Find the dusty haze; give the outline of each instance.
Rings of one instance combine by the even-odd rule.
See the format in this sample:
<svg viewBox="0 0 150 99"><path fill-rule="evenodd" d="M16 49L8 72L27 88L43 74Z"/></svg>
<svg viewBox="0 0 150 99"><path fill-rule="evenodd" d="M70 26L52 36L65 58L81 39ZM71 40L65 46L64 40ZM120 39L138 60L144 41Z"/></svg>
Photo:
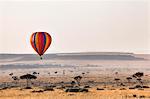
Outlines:
<svg viewBox="0 0 150 99"><path fill-rule="evenodd" d="M29 0L25 1L25 0L20 1L14 0L10 1L6 0L2 0L0 3L0 53L35 53L30 44L29 39L31 34L36 31L44 31L49 32L52 36L53 40L52 44L50 48L46 53L69 52L92 52L96 51L98 52L102 51L121 52L147 53L150 53L149 48L150 50L149 21L149 4L148 0L101 0L97 1L89 0L78 1L74 0L69 1L67 0L62 1L58 0L56 1L52 0L48 1L40 1Z"/></svg>

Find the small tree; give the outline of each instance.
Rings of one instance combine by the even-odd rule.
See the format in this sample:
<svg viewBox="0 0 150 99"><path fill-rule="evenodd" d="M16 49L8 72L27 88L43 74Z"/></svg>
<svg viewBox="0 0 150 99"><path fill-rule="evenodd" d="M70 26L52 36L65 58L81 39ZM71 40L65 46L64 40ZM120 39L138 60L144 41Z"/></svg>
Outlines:
<svg viewBox="0 0 150 99"><path fill-rule="evenodd" d="M13 73L8 74L11 76L13 76Z"/></svg>
<svg viewBox="0 0 150 99"><path fill-rule="evenodd" d="M120 79L118 78L116 78L114 79L118 87Z"/></svg>
<svg viewBox="0 0 150 99"><path fill-rule="evenodd" d="M76 83L74 82L76 81L72 81L71 83L72 87L74 87Z"/></svg>
<svg viewBox="0 0 150 99"><path fill-rule="evenodd" d="M82 73L83 77L85 74L83 71Z"/></svg>
<svg viewBox="0 0 150 99"><path fill-rule="evenodd" d="M129 83L130 83L132 78L133 77L128 77L126 78L128 82Z"/></svg>
<svg viewBox="0 0 150 99"><path fill-rule="evenodd" d="M141 77L145 76L144 75L144 73L142 72L137 72L131 76L135 78L136 78L137 81L141 84L143 84Z"/></svg>
<svg viewBox="0 0 150 99"><path fill-rule="evenodd" d="M18 76L12 76L12 78L15 82L15 84L17 84L19 80Z"/></svg>
<svg viewBox="0 0 150 99"><path fill-rule="evenodd" d="M27 79L25 80L27 81L26 88L30 88L29 83L30 82L31 84L31 79L36 79L37 77L35 75L27 74L25 75L20 76L20 79Z"/></svg>
<svg viewBox="0 0 150 99"><path fill-rule="evenodd" d="M143 84L142 79L140 78L135 79L141 84Z"/></svg>
<svg viewBox="0 0 150 99"><path fill-rule="evenodd" d="M85 75L84 71L83 73L82 71L82 77L86 76Z"/></svg>
<svg viewBox="0 0 150 99"><path fill-rule="evenodd" d="M34 72L31 74L35 75L39 75L39 72Z"/></svg>
<svg viewBox="0 0 150 99"><path fill-rule="evenodd" d="M136 77L140 78L145 75L144 74L143 72L142 72L138 72L134 74Z"/></svg>
<svg viewBox="0 0 150 99"><path fill-rule="evenodd" d="M57 74L59 72L56 71L53 73Z"/></svg>
<svg viewBox="0 0 150 99"><path fill-rule="evenodd" d="M76 81L78 85L79 86L80 86L80 82L82 78L82 76L77 76L73 78L76 80Z"/></svg>
<svg viewBox="0 0 150 99"><path fill-rule="evenodd" d="M34 75L35 75L38 73L36 72L31 73Z"/></svg>

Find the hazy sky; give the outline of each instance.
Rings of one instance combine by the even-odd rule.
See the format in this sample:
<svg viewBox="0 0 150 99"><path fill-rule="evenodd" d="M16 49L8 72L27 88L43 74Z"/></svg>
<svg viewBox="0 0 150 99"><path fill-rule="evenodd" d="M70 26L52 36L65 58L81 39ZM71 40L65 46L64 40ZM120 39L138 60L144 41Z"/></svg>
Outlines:
<svg viewBox="0 0 150 99"><path fill-rule="evenodd" d="M30 44L30 37L33 32L40 31L45 31L51 34L53 40L51 45L49 49L48 49L46 53L73 52L92 52L96 51L123 52L146 53L150 53L150 19L149 21L150 15L150 5L147 0L86 0L81 0L83 1L75 0L52 0L46 1L24 0L18 1L14 0L8 1L10 0L4 0L0 2L0 53L35 53Z"/></svg>

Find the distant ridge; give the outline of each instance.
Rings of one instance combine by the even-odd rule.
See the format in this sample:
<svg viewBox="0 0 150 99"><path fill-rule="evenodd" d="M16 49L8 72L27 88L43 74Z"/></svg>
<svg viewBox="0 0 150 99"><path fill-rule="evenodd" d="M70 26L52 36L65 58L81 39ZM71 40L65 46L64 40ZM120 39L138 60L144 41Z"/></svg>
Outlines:
<svg viewBox="0 0 150 99"><path fill-rule="evenodd" d="M78 52L74 53L59 53L56 55L133 55L134 53L120 52Z"/></svg>
<svg viewBox="0 0 150 99"><path fill-rule="evenodd" d="M44 53L47 54L135 54L131 52L69 52L67 53ZM0 53L1 56L1 54L10 55L20 55L18 54L25 55L33 55L30 53L22 53L24 54L20 53ZM36 54L35 52L34 54Z"/></svg>
<svg viewBox="0 0 150 99"><path fill-rule="evenodd" d="M46 54L43 56L45 60L53 59L68 60L146 60L145 58L141 57L137 57L136 54L132 53L116 52L79 52L77 53L62 53L50 54ZM39 58L37 54L0 54L0 58L1 60L6 59L11 59L15 58L16 61L25 60L23 61L39 60Z"/></svg>

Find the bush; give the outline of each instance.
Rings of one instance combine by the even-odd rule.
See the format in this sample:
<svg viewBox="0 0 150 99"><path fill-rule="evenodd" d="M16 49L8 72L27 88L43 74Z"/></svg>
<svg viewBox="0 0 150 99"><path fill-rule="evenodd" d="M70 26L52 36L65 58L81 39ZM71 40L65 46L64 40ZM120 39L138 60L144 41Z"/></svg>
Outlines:
<svg viewBox="0 0 150 99"><path fill-rule="evenodd" d="M88 92L88 89L82 88L69 88L64 91L66 92Z"/></svg>
<svg viewBox="0 0 150 99"><path fill-rule="evenodd" d="M102 88L97 88L97 90L105 90Z"/></svg>

